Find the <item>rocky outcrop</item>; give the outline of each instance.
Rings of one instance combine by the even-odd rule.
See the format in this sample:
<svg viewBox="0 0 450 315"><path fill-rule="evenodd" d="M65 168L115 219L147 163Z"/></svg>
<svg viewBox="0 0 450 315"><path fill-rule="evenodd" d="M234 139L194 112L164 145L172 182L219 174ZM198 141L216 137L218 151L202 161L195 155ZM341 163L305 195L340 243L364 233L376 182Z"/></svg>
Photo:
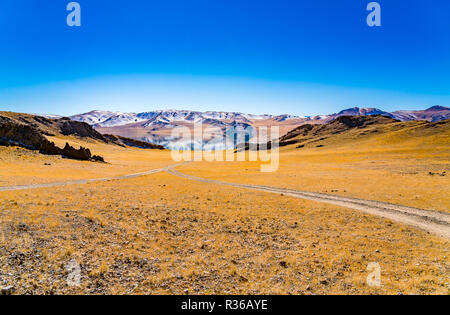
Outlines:
<svg viewBox="0 0 450 315"><path fill-rule="evenodd" d="M47 140L45 140L41 145L41 146L39 150L41 154L54 155L60 155L62 154L62 150L53 143L55 142L51 142Z"/></svg>
<svg viewBox="0 0 450 315"><path fill-rule="evenodd" d="M81 146L78 150L72 147L67 143L62 151L62 155L73 159L80 160L90 160L92 156L92 155L89 149L82 147Z"/></svg>
<svg viewBox="0 0 450 315"><path fill-rule="evenodd" d="M55 155L60 155L64 157L77 160L88 161L104 162L104 159L100 156L95 155L93 156L89 149L82 147L80 149L76 149L67 143L63 149L56 146L54 142L48 141L44 136L38 126L34 124L27 125L23 120L15 120L11 118L0 115L0 145L9 146L18 146L33 150L39 150L40 154ZM51 120L44 119L39 122L41 123L50 124ZM83 131L83 128L75 130L77 132L89 131L89 129ZM70 130L70 124L66 125L66 130ZM78 123L75 128L79 127Z"/></svg>
<svg viewBox="0 0 450 315"><path fill-rule="evenodd" d="M0 116L0 138L2 143L7 143L10 145L15 145L24 147L29 149L36 150L40 148L42 142L46 140L44 136L37 131L34 127L23 124L16 122L8 117Z"/></svg>
<svg viewBox="0 0 450 315"><path fill-rule="evenodd" d="M40 150L40 154L55 155L60 155L64 157L77 160L86 161L105 162L103 157L96 155L92 155L90 150L88 148L80 147L80 149L76 149L67 143L63 149L58 147L52 142L45 140L42 144Z"/></svg>

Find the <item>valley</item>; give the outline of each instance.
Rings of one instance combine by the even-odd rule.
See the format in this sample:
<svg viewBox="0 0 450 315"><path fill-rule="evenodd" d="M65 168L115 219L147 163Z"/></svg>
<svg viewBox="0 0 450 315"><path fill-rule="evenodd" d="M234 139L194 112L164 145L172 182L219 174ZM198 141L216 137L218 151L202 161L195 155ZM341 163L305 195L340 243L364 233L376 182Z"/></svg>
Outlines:
<svg viewBox="0 0 450 315"><path fill-rule="evenodd" d="M57 155L47 155L18 146L0 146L0 221L0 287L13 286L17 294L384 294L448 294L450 270L448 217L450 202L447 192L449 188L450 133L449 122L398 121L377 116L363 118L354 117L335 120L325 125L295 128L279 142L288 141L280 150L280 169L273 173L260 173L260 162L195 162L179 165L173 161L169 150L137 148L74 134L66 135L55 131L45 137L60 147L67 143L76 148L83 146L103 157L106 163L73 160ZM374 261L381 266L381 287L367 285L368 265ZM80 270L80 285L69 285L70 268L74 263ZM391 215L395 211L414 221L404 221L401 217L383 216L383 210ZM416 225L421 216L428 216L427 227ZM438 224L444 233L426 228ZM368 210L378 208L380 212L363 211L361 204ZM26 186L12 190L10 186Z"/></svg>

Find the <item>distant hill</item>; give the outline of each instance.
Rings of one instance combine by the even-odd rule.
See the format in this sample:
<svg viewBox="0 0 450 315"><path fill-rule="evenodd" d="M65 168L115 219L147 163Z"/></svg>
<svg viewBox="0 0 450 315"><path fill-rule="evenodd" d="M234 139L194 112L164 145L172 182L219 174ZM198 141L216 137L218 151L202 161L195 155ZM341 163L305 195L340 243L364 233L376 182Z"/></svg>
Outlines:
<svg viewBox="0 0 450 315"><path fill-rule="evenodd" d="M343 110L337 114L330 116L362 116L377 115L381 115L394 118L394 115L390 113L380 110L376 108L365 108L353 107L355 108L351 108Z"/></svg>
<svg viewBox="0 0 450 315"><path fill-rule="evenodd" d="M377 138L376 144L389 144L400 143L406 141L414 141L418 144L423 143L425 138L434 139L435 143L439 143L445 145L450 145L450 120L446 120L437 122L421 121L408 121L404 122L390 117L379 115L370 115L368 116L338 116L333 120L323 125L311 124L307 124L297 127L279 139L279 143L281 147L288 146L294 146L298 149L309 147L320 147L341 145L354 146L357 142L375 138Z"/></svg>
<svg viewBox="0 0 450 315"><path fill-rule="evenodd" d="M404 110L392 112L388 112L375 108L362 108L356 107L343 110L338 113L330 115L322 116L320 120L330 121L340 116L345 116L356 115L360 116L381 115L402 121L424 120L434 122L450 119L450 108L445 107L441 106L434 106L424 110Z"/></svg>
<svg viewBox="0 0 450 315"><path fill-rule="evenodd" d="M326 124L320 125L305 124L296 128L280 138L280 145L283 146L291 144L298 143L321 137L320 140L324 140L323 137L327 137L342 133L356 128L363 129L368 126L377 125L390 124L400 122L392 118L380 115L372 115L370 116L340 116Z"/></svg>
<svg viewBox="0 0 450 315"><path fill-rule="evenodd" d="M450 119L450 109L446 107L440 106L433 106L433 107L420 111L397 111L392 113L395 118L402 121L421 120L426 120L432 122L436 122L444 120Z"/></svg>

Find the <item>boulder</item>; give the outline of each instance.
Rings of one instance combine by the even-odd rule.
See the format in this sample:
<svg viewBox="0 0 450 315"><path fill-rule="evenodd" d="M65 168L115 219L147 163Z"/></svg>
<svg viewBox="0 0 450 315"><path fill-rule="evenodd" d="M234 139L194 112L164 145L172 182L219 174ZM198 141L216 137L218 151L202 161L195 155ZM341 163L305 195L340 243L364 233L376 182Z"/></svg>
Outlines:
<svg viewBox="0 0 450 315"><path fill-rule="evenodd" d="M51 142L47 140L45 140L41 145L40 149L40 153L42 154L53 155L60 155L62 154L62 150L55 145L54 142Z"/></svg>
<svg viewBox="0 0 450 315"><path fill-rule="evenodd" d="M67 143L66 144L64 148L61 153L62 155L72 159L81 160L91 160L92 155L89 149L82 147L81 146L78 150L74 148Z"/></svg>
<svg viewBox="0 0 450 315"><path fill-rule="evenodd" d="M12 286L8 286L3 288L2 288L0 292L2 296L3 295L13 295L15 292L15 288Z"/></svg>
<svg viewBox="0 0 450 315"><path fill-rule="evenodd" d="M103 157L97 155L93 155L91 159L92 161L96 162L100 162L104 163L105 161Z"/></svg>

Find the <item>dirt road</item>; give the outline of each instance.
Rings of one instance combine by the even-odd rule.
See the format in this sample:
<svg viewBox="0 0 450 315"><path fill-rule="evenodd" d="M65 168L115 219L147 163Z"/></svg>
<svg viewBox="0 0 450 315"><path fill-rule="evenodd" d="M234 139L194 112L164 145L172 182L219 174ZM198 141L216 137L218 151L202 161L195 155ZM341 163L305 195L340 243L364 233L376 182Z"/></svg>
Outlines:
<svg viewBox="0 0 450 315"><path fill-rule="evenodd" d="M446 238L450 238L450 214L436 211L426 210L387 203L325 194L263 186L245 184L231 183L215 180L201 178L179 172L172 168L167 170L170 174L180 177L201 182L262 191L283 194L289 196L336 205L360 211L379 216L419 228L425 231L439 235Z"/></svg>
<svg viewBox="0 0 450 315"><path fill-rule="evenodd" d="M129 179L153 174L170 170L171 169L183 165L184 163L179 164L171 165L162 168L151 170L145 172L126 175L113 177L109 178L87 179L67 181L61 182L40 184L17 186L0 187L0 192L5 191L11 191L32 189L43 188L64 186L84 184L95 182L103 182L113 180L118 180Z"/></svg>
<svg viewBox="0 0 450 315"><path fill-rule="evenodd" d="M230 186L240 188L256 190L272 193L276 193L294 197L336 205L360 211L379 216L419 228L428 232L436 234L444 237L450 239L450 214L436 211L426 210L398 205L382 202L318 193L255 185L232 183L196 177L176 171L173 169L186 163L181 163L139 173L107 178L77 180L53 183L18 186L0 187L0 192L64 186L83 184L113 180L122 180L145 176L165 171L173 175L187 179L207 183Z"/></svg>

